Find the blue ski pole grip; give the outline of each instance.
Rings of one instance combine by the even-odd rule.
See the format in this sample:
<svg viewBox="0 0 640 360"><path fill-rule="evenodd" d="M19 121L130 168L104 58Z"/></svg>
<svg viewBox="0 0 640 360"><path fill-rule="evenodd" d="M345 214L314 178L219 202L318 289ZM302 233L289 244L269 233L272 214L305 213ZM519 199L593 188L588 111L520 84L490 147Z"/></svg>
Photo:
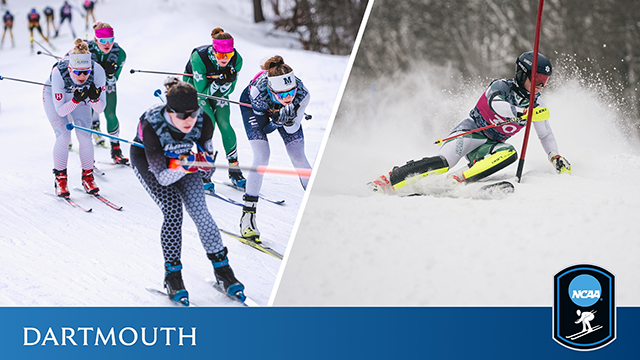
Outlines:
<svg viewBox="0 0 640 360"><path fill-rule="evenodd" d="M74 129L74 125L72 123L68 123L66 126L66 127L68 130L72 130Z"/></svg>
<svg viewBox="0 0 640 360"><path fill-rule="evenodd" d="M161 96L162 91L160 89L156 89L154 92L154 96L158 97L164 104L164 100Z"/></svg>

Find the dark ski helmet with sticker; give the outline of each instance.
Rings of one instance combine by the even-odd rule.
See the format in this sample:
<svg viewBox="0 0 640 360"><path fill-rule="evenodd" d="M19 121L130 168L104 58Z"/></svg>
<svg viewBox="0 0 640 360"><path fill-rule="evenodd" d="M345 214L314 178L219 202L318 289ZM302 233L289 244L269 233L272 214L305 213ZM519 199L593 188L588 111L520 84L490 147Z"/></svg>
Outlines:
<svg viewBox="0 0 640 360"><path fill-rule="evenodd" d="M516 59L515 80L518 86L524 89L524 85L527 78L530 78L532 72L533 58L533 52L525 52ZM552 66L548 58L538 52L536 83L546 85L547 82L552 73Z"/></svg>

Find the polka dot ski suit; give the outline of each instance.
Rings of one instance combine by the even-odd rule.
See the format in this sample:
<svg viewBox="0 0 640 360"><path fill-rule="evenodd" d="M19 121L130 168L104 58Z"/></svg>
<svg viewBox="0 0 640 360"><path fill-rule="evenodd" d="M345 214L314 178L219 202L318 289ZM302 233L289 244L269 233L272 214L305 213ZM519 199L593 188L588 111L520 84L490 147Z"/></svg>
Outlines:
<svg viewBox="0 0 640 360"><path fill-rule="evenodd" d="M135 142L143 142L145 149L131 146L131 162L138 179L162 211L164 218L161 230L161 241L165 263L180 259L182 242L183 205L196 225L201 242L208 255L219 252L224 248L218 227L208 210L202 184L202 176L210 177L211 173L198 172L190 173L168 169L168 159L164 154L165 150L180 154L187 153L196 141L209 152L213 152L211 141L213 133L213 124L208 116L203 112L190 133L184 134L171 125L162 105L150 109L141 117ZM166 122L159 127L158 122ZM182 146L183 151L176 150Z"/></svg>

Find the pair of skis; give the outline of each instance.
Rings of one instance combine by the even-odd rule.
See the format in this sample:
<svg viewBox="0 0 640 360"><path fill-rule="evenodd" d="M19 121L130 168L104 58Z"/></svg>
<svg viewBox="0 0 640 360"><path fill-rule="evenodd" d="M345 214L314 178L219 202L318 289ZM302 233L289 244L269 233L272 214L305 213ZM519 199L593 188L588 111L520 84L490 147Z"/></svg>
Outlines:
<svg viewBox="0 0 640 360"><path fill-rule="evenodd" d="M217 291L225 295L229 298L237 303L242 306L248 307L253 306L260 306L244 294L244 292L240 292L232 295L226 292L222 287L215 279L205 278L205 281L213 288ZM146 287L146 290L154 294L165 297L168 300L174 305L187 307L191 305L198 306L193 303L186 297L181 298L177 301L171 300L166 292L152 287Z"/></svg>
<svg viewBox="0 0 640 360"><path fill-rule="evenodd" d="M97 193L93 194L88 194L83 190L78 188L74 188L74 190L84 192L88 195L94 198L107 206L115 210L122 211L122 206L117 205L107 199L103 196ZM73 207L87 213L92 212L92 208L86 208L82 206L77 203L72 199L71 199L70 195L62 196L57 196L51 193L45 192L46 193L56 197L63 200L68 204Z"/></svg>

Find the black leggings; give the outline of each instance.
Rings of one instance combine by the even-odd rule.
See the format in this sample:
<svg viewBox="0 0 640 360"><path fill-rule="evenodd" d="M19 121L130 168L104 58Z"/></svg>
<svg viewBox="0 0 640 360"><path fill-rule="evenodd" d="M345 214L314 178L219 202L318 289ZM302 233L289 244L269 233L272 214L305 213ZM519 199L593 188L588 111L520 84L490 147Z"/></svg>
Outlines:
<svg viewBox="0 0 640 360"><path fill-rule="evenodd" d="M183 204L196 225L202 245L209 255L223 250L224 246L222 242L219 230L216 224L208 210L202 183L202 178L199 172L187 174L176 182L168 186L163 186L159 184L154 174L149 171L149 167L144 150L137 147L131 147L131 162L137 177L149 194L160 208L164 216L161 232L161 241L165 263L180 259L181 254L182 240Z"/></svg>

